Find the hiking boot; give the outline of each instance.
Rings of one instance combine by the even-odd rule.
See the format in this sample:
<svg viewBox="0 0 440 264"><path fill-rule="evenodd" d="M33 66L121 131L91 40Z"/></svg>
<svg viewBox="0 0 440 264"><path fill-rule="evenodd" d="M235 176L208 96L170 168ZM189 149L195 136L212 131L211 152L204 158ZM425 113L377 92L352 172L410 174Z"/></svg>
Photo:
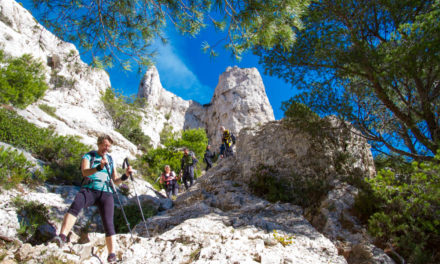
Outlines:
<svg viewBox="0 0 440 264"><path fill-rule="evenodd" d="M112 253L108 255L107 262L110 263L116 263L117 261L117 259L115 253Z"/></svg>
<svg viewBox="0 0 440 264"><path fill-rule="evenodd" d="M57 244L58 246L58 247L62 248L67 241L67 239L65 235L63 235L61 234L56 236L50 241Z"/></svg>

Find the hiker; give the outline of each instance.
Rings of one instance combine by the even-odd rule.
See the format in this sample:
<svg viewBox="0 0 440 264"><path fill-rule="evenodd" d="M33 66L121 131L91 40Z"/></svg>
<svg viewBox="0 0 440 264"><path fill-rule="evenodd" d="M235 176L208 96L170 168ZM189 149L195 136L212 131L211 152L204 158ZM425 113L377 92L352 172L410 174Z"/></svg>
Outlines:
<svg viewBox="0 0 440 264"><path fill-rule="evenodd" d="M220 158L232 156L234 155L233 150L233 145L235 145L235 136L228 130L221 126L220 129L222 133L222 140L221 138L222 144L220 148Z"/></svg>
<svg viewBox="0 0 440 264"><path fill-rule="evenodd" d="M180 174L182 175L183 174L182 180L185 186L186 190L193 185L194 177L194 168L195 164L199 161L195 158L194 154L189 155L189 150L186 148L184 148L184 154L181 160L181 170ZM190 183L189 187L187 183L188 179Z"/></svg>
<svg viewBox="0 0 440 264"><path fill-rule="evenodd" d="M215 152L211 152L210 149L210 145L207 145L206 150L204 156L204 161L205 161L207 165L205 170L208 171L212 166L213 160L211 160L215 158Z"/></svg>
<svg viewBox="0 0 440 264"><path fill-rule="evenodd" d="M166 194L169 199L173 198L171 197L173 196L177 196L178 191L178 187L176 175L175 175L174 171L171 171L171 169L169 165L165 165L164 170L164 171L161 176L160 181L161 184L166 184Z"/></svg>
<svg viewBox="0 0 440 264"><path fill-rule="evenodd" d="M75 223L78 215L82 209L93 205L97 205L105 231L105 239L108 252L107 262L111 263L116 261L116 256L114 251L115 239L115 230L113 221L114 209L114 204L113 191L109 174L111 174L111 179L115 184L119 184L128 179L128 175L133 172L131 166L127 166L125 174L118 178L114 168L111 156L107 153L114 141L108 135L104 135L97 138L98 150L89 152L82 157L81 166L81 170L84 182L80 190L76 195L73 202L64 217L59 235L54 237L53 241L61 247L67 242L67 236ZM108 173L107 169L111 170Z"/></svg>

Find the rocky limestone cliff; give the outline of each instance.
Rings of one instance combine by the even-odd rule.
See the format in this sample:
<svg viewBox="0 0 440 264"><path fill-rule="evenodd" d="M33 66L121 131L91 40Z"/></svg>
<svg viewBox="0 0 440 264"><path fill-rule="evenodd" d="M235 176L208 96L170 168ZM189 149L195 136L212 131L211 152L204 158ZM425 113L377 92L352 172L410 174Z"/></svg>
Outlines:
<svg viewBox="0 0 440 264"><path fill-rule="evenodd" d="M148 103L147 112L156 111L160 113L158 118L154 121L144 122L143 131L154 131L154 133L145 132L157 141L157 136L152 134L160 132L166 122L172 125L175 130L201 127L206 129L208 137L215 150L220 144L221 134L219 127L224 126L237 135L243 127L253 127L274 120L273 110L267 97L262 79L257 69L255 68L242 69L237 67L228 67L224 73L220 75L218 84L210 103L203 106L198 103L191 100L187 101L171 93L163 88L156 68L153 66L145 74L139 87L138 93L138 97L145 98ZM167 116L168 120L163 117Z"/></svg>
<svg viewBox="0 0 440 264"><path fill-rule="evenodd" d="M0 42L6 53L12 56L20 56L27 53L42 61L46 69L46 75L50 88L41 100L18 112L31 122L41 127L53 127L60 135L77 135L83 143L94 145L98 134L109 133L115 140L113 155L118 164L126 156L133 157L138 152L135 146L114 130L111 119L100 98L107 88L111 87L109 77L105 71L92 68L81 61L78 50L72 44L62 41L35 21L32 15L19 4L11 0L1 0L0 5ZM191 128L205 128L211 143L217 147L220 142L219 126L223 125L236 134L244 127L250 127L274 120L273 110L266 95L264 85L257 69L242 69L230 66L221 76L210 104L203 106L192 100L187 101L162 88L157 70L153 65L145 74L140 84L137 97L147 98L148 106L141 114L143 118L141 126L145 134L151 137L153 145L157 146L160 141L159 135L165 124L171 125L175 131ZM39 108L40 103L56 108L57 118L52 117Z"/></svg>
<svg viewBox="0 0 440 264"><path fill-rule="evenodd" d="M147 105L145 110L146 114L143 119L142 126L143 131L152 138L153 144L156 145L159 143L160 139L159 135L166 123L172 126L174 131L179 131L183 129L204 127L204 114L203 106L196 102L191 100L187 101L163 88L160 79L159 74L155 66L151 66L143 77L139 87L137 97L146 99Z"/></svg>
<svg viewBox="0 0 440 264"><path fill-rule="evenodd" d="M123 158L127 156L132 157L137 153L137 148L119 133L115 131L110 117L100 99L103 92L111 86L109 77L105 71L92 68L80 60L78 51L73 44L62 41L39 24L28 11L15 1L9 0L0 0L0 42L6 54L13 56L20 56L24 54L29 54L43 62L46 69L46 77L50 88L41 100L17 112L29 121L41 127L51 127L58 133L62 135L74 135L79 136L82 142L95 147L97 135L104 133L110 134L115 141L112 151L116 164L122 163ZM56 108L56 118L49 115L39 108L39 104L45 104Z"/></svg>
<svg viewBox="0 0 440 264"><path fill-rule="evenodd" d="M261 76L256 68L249 68L243 69L236 67L228 67L224 73L219 77L219 81L213 96L205 119L208 137L211 139L212 144L216 146L220 144L221 134L219 127L223 126L228 129L237 136L242 128L249 127L253 127L275 120L272 108L267 97Z"/></svg>

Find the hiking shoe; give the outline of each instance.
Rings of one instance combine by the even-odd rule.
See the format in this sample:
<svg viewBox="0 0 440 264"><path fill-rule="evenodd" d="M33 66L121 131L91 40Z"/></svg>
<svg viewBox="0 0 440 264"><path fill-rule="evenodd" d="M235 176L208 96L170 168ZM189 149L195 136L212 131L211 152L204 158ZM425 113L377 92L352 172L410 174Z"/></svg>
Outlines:
<svg viewBox="0 0 440 264"><path fill-rule="evenodd" d="M107 262L110 263L116 263L117 261L117 259L115 253L112 253L108 255Z"/></svg>
<svg viewBox="0 0 440 264"><path fill-rule="evenodd" d="M57 244L60 248L64 246L64 245L67 241L67 240L66 236L62 235L57 235L50 241Z"/></svg>

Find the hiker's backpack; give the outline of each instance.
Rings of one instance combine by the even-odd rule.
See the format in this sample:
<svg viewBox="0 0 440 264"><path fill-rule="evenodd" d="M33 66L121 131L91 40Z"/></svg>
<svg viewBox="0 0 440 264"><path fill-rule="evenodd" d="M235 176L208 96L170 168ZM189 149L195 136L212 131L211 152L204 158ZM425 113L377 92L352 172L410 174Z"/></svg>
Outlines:
<svg viewBox="0 0 440 264"><path fill-rule="evenodd" d="M165 185L169 185L170 183L170 181L175 180L177 180L177 177L174 171L170 171L170 176L168 177L167 178L164 172L161 174L161 178L165 181Z"/></svg>
<svg viewBox="0 0 440 264"><path fill-rule="evenodd" d="M230 130L225 130L223 136L223 138L227 147L231 147L233 143L234 144L235 144L235 140L236 140L234 135L233 134L228 131Z"/></svg>
<svg viewBox="0 0 440 264"><path fill-rule="evenodd" d="M91 157L90 163L90 167L93 166L94 162L97 152L98 151L94 150L85 154L85 155L89 154ZM91 182L86 182L86 178L88 178L89 177L84 177L81 175L82 178L80 186L86 185ZM109 165L110 168L113 168L113 161L111 156L107 154ZM81 169L81 164L80 166L80 171ZM82 163L82 158L81 161Z"/></svg>

